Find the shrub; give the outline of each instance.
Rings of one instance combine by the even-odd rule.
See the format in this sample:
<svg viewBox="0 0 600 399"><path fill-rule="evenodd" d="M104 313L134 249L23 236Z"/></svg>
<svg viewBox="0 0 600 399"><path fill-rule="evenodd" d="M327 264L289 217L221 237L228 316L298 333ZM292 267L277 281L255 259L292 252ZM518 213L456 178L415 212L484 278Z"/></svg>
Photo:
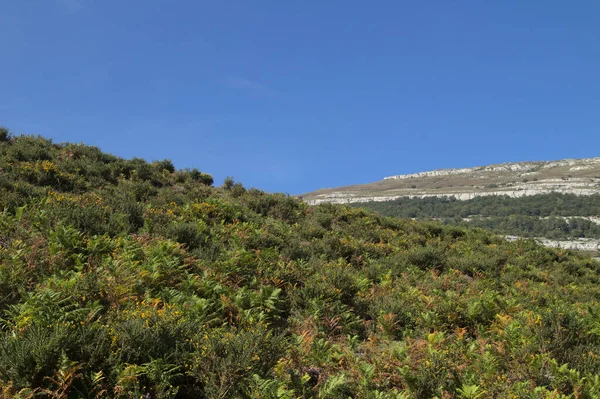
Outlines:
<svg viewBox="0 0 600 399"><path fill-rule="evenodd" d="M0 142L6 142L10 140L10 132L6 127L0 126Z"/></svg>

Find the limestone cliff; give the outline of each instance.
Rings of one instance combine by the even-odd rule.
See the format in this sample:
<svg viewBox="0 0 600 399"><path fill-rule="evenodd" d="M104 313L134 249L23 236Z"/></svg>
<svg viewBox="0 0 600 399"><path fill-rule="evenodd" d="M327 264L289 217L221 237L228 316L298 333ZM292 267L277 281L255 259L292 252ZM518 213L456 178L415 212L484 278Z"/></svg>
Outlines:
<svg viewBox="0 0 600 399"><path fill-rule="evenodd" d="M556 192L580 195L589 195L600 193L600 157L585 159L567 159L558 161L509 163L469 168L445 169L402 175L393 175L375 183L320 190L303 195L304 200L311 204L328 203L351 203L375 201L389 201L402 197L454 197L460 200L467 200L478 196L503 195L518 197Z"/></svg>

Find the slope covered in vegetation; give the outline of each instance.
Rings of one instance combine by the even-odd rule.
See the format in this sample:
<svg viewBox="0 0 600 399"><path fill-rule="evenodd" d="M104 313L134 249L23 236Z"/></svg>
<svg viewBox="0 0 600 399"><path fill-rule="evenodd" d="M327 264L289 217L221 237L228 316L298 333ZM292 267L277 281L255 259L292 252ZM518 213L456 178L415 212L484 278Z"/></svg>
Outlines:
<svg viewBox="0 0 600 399"><path fill-rule="evenodd" d="M0 293L0 381L2 397L96 398L376 398L596 398L600 396L600 264L572 253L544 248L531 241L506 242L488 232L389 218L346 206L324 205L311 207L287 196L248 190L228 179L221 189L213 187L211 177L196 171L177 171L169 161L122 160L85 145L56 144L39 137L4 135L0 134Z"/></svg>
<svg viewBox="0 0 600 399"><path fill-rule="evenodd" d="M570 194L551 193L515 198L504 196L484 196L462 201L451 197L402 198L387 202L373 202L352 204L356 207L362 207L374 210L384 215L405 218L428 219L440 219L446 224L485 228L497 233L530 237L543 237L559 239L587 237L588 238L600 238L600 225L586 218L600 216L600 194L585 196Z"/></svg>

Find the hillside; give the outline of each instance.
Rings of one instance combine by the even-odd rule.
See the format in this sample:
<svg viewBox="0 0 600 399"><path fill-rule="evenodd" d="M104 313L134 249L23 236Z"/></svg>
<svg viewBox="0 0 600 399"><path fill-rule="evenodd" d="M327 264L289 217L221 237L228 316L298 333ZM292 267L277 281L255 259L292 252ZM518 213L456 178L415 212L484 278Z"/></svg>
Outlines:
<svg viewBox="0 0 600 399"><path fill-rule="evenodd" d="M518 197L542 194L557 193L580 195L592 195L600 192L600 158L568 159L557 161L508 163L470 168L448 169L438 170L405 175L398 175L386 177L382 180L374 183L319 190L301 196L310 204L331 203L385 202L401 198L451 197L461 200L466 200L481 196L504 195L511 197Z"/></svg>
<svg viewBox="0 0 600 399"><path fill-rule="evenodd" d="M330 203L348 204L374 210L387 216L434 220L453 225L484 228L503 235L534 238L539 242L549 246L581 250L600 256L600 158L574 160L570 159L560 161L511 163L472 168L438 170L407 175L390 176L376 183L321 190L301 196L308 204Z"/></svg>
<svg viewBox="0 0 600 399"><path fill-rule="evenodd" d="M384 215L406 218L439 220L449 224L462 224L474 227L486 228L501 234L516 235L531 237L543 237L562 240L580 238L600 238L600 194L585 196L552 193L516 198L505 196L484 196L462 201L451 197L401 198L387 202L379 202L357 203L352 205L374 210Z"/></svg>
<svg viewBox="0 0 600 399"><path fill-rule="evenodd" d="M170 161L124 160L83 144L56 144L41 137L11 135L0 129L0 233L0 398L167 398L322 399L600 398L600 263L570 251L545 248L528 239L509 242L484 230L389 218L366 210L331 204L312 206L286 195L266 193L227 179L221 187L214 187L212 177L197 170L177 170Z"/></svg>

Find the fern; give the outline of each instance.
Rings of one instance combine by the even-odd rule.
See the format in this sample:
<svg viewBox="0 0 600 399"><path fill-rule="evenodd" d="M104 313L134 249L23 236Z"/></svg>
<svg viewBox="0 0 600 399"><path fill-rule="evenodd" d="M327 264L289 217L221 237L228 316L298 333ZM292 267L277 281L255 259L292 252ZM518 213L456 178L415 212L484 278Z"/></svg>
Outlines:
<svg viewBox="0 0 600 399"><path fill-rule="evenodd" d="M350 398L354 396L352 391L350 382L345 374L338 374L329 377L319 389L319 398L324 399L346 399Z"/></svg>

